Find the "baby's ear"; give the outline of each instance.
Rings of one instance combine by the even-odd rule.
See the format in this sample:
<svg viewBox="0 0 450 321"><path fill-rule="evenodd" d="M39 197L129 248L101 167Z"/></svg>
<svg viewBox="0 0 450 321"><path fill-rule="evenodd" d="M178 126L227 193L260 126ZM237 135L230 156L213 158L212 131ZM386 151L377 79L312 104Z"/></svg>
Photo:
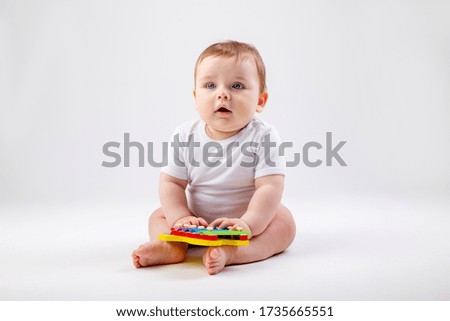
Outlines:
<svg viewBox="0 0 450 321"><path fill-rule="evenodd" d="M194 88L193 93L194 98L196 98L196 92Z"/></svg>
<svg viewBox="0 0 450 321"><path fill-rule="evenodd" d="M260 113L261 112L262 112L268 99L268 92L265 92L261 93L258 99L258 101L256 111Z"/></svg>

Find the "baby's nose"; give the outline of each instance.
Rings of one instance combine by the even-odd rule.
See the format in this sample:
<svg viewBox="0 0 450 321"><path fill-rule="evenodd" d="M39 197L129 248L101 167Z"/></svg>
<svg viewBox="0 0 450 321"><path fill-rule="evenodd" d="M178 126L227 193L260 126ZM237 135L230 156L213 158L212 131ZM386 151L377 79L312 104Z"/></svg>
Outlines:
<svg viewBox="0 0 450 321"><path fill-rule="evenodd" d="M223 91L219 93L217 97L219 100L222 99L229 100L229 98L230 98L228 93L224 91Z"/></svg>

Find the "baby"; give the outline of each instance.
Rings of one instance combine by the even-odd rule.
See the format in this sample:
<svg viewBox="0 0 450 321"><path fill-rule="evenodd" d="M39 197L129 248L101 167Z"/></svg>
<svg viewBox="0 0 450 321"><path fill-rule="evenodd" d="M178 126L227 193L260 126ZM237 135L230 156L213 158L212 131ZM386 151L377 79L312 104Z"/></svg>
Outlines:
<svg viewBox="0 0 450 321"><path fill-rule="evenodd" d="M215 43L202 52L197 61L194 74L195 87L193 92L200 119L186 123L177 128L172 138L172 147L179 146L184 148L170 148L168 165L162 169L159 186L161 207L153 212L149 219L149 231L150 241L142 245L132 253L134 265L138 268L155 265L181 262L185 260L188 245L184 243L158 241L159 233L168 233L171 227L181 224L199 225L233 229L242 228L251 232L250 246L234 246L209 247L203 255L203 262L209 274L217 274L227 265L248 263L266 259L287 249L294 239L296 228L291 212L280 203L284 186L285 164L277 149L281 143L277 132L274 127L255 117L255 112L262 112L268 99L265 77L265 66L256 48L251 45L234 41Z"/></svg>

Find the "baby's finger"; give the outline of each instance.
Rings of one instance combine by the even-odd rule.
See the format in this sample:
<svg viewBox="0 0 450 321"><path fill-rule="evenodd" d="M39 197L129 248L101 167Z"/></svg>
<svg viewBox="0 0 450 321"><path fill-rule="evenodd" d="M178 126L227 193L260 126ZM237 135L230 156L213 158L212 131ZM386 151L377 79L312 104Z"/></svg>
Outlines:
<svg viewBox="0 0 450 321"><path fill-rule="evenodd" d="M231 230L243 230L243 227L239 224L234 224L231 228Z"/></svg>
<svg viewBox="0 0 450 321"><path fill-rule="evenodd" d="M206 226L204 227L208 226L208 224L206 220L200 217L198 219L199 227L200 225L202 226Z"/></svg>
<svg viewBox="0 0 450 321"><path fill-rule="evenodd" d="M227 219L225 218L219 218L217 219L212 222L211 222L209 226L213 227L214 228L220 225L220 223L221 225L223 221Z"/></svg>
<svg viewBox="0 0 450 321"><path fill-rule="evenodd" d="M226 219L219 225L219 228L223 229L234 225L234 222L230 221L232 220Z"/></svg>
<svg viewBox="0 0 450 321"><path fill-rule="evenodd" d="M232 230L241 231L246 229L242 226L244 225L239 224L235 224L234 226L233 224Z"/></svg>

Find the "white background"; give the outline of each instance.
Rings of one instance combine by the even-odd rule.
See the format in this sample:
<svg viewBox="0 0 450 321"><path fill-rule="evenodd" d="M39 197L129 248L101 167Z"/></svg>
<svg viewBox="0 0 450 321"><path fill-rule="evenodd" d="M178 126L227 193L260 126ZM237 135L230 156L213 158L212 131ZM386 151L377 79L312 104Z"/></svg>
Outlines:
<svg viewBox="0 0 450 321"><path fill-rule="evenodd" d="M289 169L283 202L294 212L299 230L297 240L287 253L262 263L229 268L220 278L257 286L265 278L281 275L280 279L267 284L268 292L255 294L255 299L354 299L450 299L450 238L447 233L450 221L450 126L450 5L445 1L210 1L0 1L0 236L1 242L0 299L133 299L184 298L163 291L131 290L144 282L166 284L172 280L211 284L197 257L184 265L135 271L129 256L134 247L146 240L146 219L157 205L158 168L138 166L137 153L133 154L131 167L104 168L100 163L112 160L103 155L102 146L109 141L123 142L124 132L130 133L132 140L161 146L178 124L197 116L192 95L194 62L202 50L214 42L230 39L252 43L258 48L267 66L269 102L261 117L277 126L283 139L294 143L294 152L302 152L302 145L313 140L325 145L325 132L333 132L334 142L347 141L339 154L349 165L311 168L301 165ZM200 299L227 299L230 295L222 292L212 297L199 293ZM310 156L324 159L323 150Z"/></svg>

